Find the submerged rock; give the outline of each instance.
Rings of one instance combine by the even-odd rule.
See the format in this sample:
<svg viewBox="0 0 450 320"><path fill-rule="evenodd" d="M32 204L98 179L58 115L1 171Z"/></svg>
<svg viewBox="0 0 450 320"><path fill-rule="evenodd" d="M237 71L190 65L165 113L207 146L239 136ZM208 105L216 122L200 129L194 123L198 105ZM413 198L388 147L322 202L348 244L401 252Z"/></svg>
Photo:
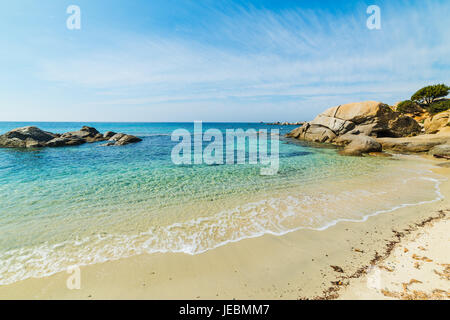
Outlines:
<svg viewBox="0 0 450 320"><path fill-rule="evenodd" d="M115 142L108 142L104 144L99 145L103 147L106 146L114 146L115 144Z"/></svg>
<svg viewBox="0 0 450 320"><path fill-rule="evenodd" d="M359 157L363 155L363 152L359 151L361 150L353 149L349 149L345 148L341 150L340 149L338 153L341 155L346 156L352 156Z"/></svg>
<svg viewBox="0 0 450 320"><path fill-rule="evenodd" d="M375 157L381 157L388 158L392 157L392 155L388 153L382 152L369 152L368 155Z"/></svg>

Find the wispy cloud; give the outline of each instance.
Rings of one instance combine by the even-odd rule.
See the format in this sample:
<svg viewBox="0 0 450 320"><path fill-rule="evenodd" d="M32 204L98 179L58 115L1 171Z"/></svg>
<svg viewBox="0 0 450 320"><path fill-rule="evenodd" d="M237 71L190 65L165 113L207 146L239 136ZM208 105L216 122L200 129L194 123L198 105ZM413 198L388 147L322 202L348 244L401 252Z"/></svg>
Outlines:
<svg viewBox="0 0 450 320"><path fill-rule="evenodd" d="M391 1L380 4L382 15L382 30L370 30L366 29L366 5L357 5L352 13L342 13L296 9L277 12L266 10L236 7L226 13L211 9L215 23L196 31L198 37L186 38L171 37L163 38L152 35L121 35L121 40L113 51L107 47L97 47L68 58L41 61L39 76L44 80L76 87L94 89L97 94L91 104L104 105L163 105L168 102L171 106L177 103L233 100L236 109L243 108L251 101L277 102L292 99L298 99L298 114L308 116L317 112L309 110L311 105L324 108L329 106L320 103L341 103L360 98L396 100L410 95L413 90L427 83L449 81L450 35L448 31L449 27L450 4L444 1L410 2L395 3ZM278 103L277 110L284 110Z"/></svg>

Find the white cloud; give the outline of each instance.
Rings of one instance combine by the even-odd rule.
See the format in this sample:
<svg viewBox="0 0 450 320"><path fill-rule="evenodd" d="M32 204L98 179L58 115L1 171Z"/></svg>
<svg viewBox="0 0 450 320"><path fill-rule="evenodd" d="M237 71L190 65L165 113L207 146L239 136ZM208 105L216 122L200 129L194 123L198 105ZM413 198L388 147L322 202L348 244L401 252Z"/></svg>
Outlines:
<svg viewBox="0 0 450 320"><path fill-rule="evenodd" d="M117 50L111 51L107 48L96 48L73 57L42 62L40 76L47 81L62 83L69 86L95 89L98 93L91 104L102 105L154 105L209 101L238 100L237 104L245 105L249 101L285 100L289 97L298 98L298 105L305 108L322 103L344 103L356 99L388 99L391 104L401 97L406 98L415 89L430 82L448 82L450 47L449 21L450 5L446 2L423 3L410 6L406 2L399 5L390 2L381 6L382 14L382 30L367 30L366 25L366 15L364 6L357 7L353 15L339 15L323 12L293 10L276 13L264 10L245 10L238 7L231 16L215 12L217 24L199 31L204 33L203 40L171 38L142 37L134 36L120 43ZM445 68L434 67L446 64Z"/></svg>

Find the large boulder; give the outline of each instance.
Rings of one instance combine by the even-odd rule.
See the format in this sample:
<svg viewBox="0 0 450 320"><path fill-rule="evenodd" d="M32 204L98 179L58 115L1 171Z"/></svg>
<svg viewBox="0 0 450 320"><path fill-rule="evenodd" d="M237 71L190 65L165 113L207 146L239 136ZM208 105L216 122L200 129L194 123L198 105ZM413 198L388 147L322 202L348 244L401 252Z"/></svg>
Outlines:
<svg viewBox="0 0 450 320"><path fill-rule="evenodd" d="M361 155L362 153L379 152L382 150L382 144L373 139L383 137L403 137L414 136L420 133L422 129L420 125L412 118L393 111L391 107L380 102L372 101L366 101L364 102L352 103L341 105L327 109L313 120L290 132L287 136L290 137L313 142L326 142L346 147L340 153L347 155Z"/></svg>
<svg viewBox="0 0 450 320"><path fill-rule="evenodd" d="M98 132L95 128L86 126L84 126L78 131L68 132L63 134L62 137L65 138L73 138L71 137L79 138L91 143L94 142L102 141L106 140L102 134Z"/></svg>
<svg viewBox="0 0 450 320"><path fill-rule="evenodd" d="M321 132L328 137L327 142L333 142L332 136L326 129L331 130L335 136L339 136L351 131L360 133L368 136L381 137L399 137L416 135L421 132L421 127L415 120L410 117L401 115L395 112L387 105L380 102L372 101L364 101L366 102L351 103L329 108L317 116L314 120L307 123L301 129L295 130L289 136L296 137L300 139L315 141ZM307 131L313 131L310 135Z"/></svg>
<svg viewBox="0 0 450 320"><path fill-rule="evenodd" d="M359 156L363 153L380 152L383 150L381 144L371 137L363 135L358 135L347 133L337 138L335 142L339 145L344 145L345 147L340 153L343 155Z"/></svg>
<svg viewBox="0 0 450 320"><path fill-rule="evenodd" d="M315 124L306 123L306 124L292 131L289 136L299 139L309 141L322 143L327 142L332 142L336 138L336 134L332 130L327 127Z"/></svg>
<svg viewBox="0 0 450 320"><path fill-rule="evenodd" d="M86 143L86 140L83 139L76 136L70 136L68 137L58 137L51 140L46 143L45 146L50 147L56 147L71 146L80 145Z"/></svg>
<svg viewBox="0 0 450 320"><path fill-rule="evenodd" d="M430 134L434 134L438 132L444 128L448 125L450 120L450 109L449 111L445 111L437 114L431 117L425 119L424 124L425 133Z"/></svg>
<svg viewBox="0 0 450 320"><path fill-rule="evenodd" d="M421 131L421 127L418 122L411 117L403 115L401 115L393 120L389 121L388 137L391 133L395 137L404 137L418 135Z"/></svg>
<svg viewBox="0 0 450 320"><path fill-rule="evenodd" d="M346 132L353 129L355 125L353 122L344 120L337 118L321 114L319 114L314 120L310 122L311 125L315 125L324 127L329 129L335 133L335 135L338 135Z"/></svg>
<svg viewBox="0 0 450 320"><path fill-rule="evenodd" d="M387 105L380 102L372 101L363 101L365 102L350 103L341 105L334 107L328 109L322 113L323 115L344 120L351 121L356 124L361 124L378 118L383 119L394 119L395 115L394 111Z"/></svg>
<svg viewBox="0 0 450 320"><path fill-rule="evenodd" d="M0 136L0 147L24 148L37 147L43 147L49 141L53 139L58 137L59 135L48 132L42 130L34 126L23 127L14 129Z"/></svg>
<svg viewBox="0 0 450 320"><path fill-rule="evenodd" d="M382 145L373 138L368 136L362 135L345 134L336 139L336 143L344 145L348 148L358 149L365 153L372 152L380 152L382 149Z"/></svg>

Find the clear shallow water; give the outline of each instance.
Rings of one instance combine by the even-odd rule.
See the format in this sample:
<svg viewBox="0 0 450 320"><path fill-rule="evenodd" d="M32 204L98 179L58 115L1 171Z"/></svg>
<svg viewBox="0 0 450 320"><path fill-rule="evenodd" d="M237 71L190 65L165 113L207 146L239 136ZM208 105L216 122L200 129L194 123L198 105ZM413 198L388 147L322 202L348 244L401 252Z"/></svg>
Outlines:
<svg viewBox="0 0 450 320"><path fill-rule="evenodd" d="M407 205L415 205L428 201L434 201L440 197L437 178L430 173L428 164L409 160L344 157L338 156L334 149L312 148L287 139L280 140L280 173L274 176L260 176L260 165L173 165L170 156L174 143L170 139L171 131L181 128L193 130L193 123L0 123L0 133L25 125L35 125L45 130L60 133L79 129L83 125L95 126L101 133L109 130L134 134L144 139L141 143L118 147L102 147L97 143L72 147L31 150L0 149L0 285L31 277L46 276L75 264L90 264L146 252L181 252L197 254L227 243L268 233L280 235L301 228L324 229L342 220L362 221L369 216ZM280 129L281 136L294 128L242 123L203 123L203 129L216 128L223 132L227 129Z"/></svg>

